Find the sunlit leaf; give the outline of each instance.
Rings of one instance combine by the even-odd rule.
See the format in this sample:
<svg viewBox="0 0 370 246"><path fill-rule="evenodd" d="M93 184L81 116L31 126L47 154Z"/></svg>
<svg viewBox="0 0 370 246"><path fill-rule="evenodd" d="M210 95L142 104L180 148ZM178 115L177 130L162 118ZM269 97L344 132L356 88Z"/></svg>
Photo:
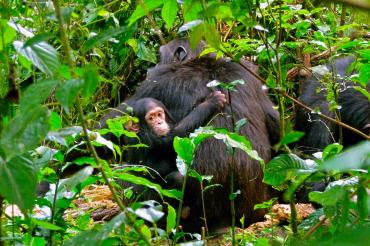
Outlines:
<svg viewBox="0 0 370 246"><path fill-rule="evenodd" d="M82 93L81 91L82 96L87 97L92 96L95 92L100 82L100 76L99 78L98 68L94 66L90 65L88 66L86 66L83 70L84 83L83 84Z"/></svg>
<svg viewBox="0 0 370 246"><path fill-rule="evenodd" d="M151 62L152 63L157 63L157 60L156 55L154 50L150 49L149 48L145 46L145 41L141 40L138 43L138 50L137 55L140 59Z"/></svg>
<svg viewBox="0 0 370 246"><path fill-rule="evenodd" d="M306 162L297 156L293 154L281 154L270 161L266 166L264 177L263 181L267 184L277 186L284 184L285 181L293 180L294 177L300 174L306 175L316 171L316 165L310 165Z"/></svg>
<svg viewBox="0 0 370 246"><path fill-rule="evenodd" d="M16 50L30 61L38 68L43 72L51 75L59 69L60 65L58 54L56 50L52 46L45 42L41 42L37 43L24 47L24 43L20 41L14 41L13 44Z"/></svg>
<svg viewBox="0 0 370 246"><path fill-rule="evenodd" d="M339 170L343 171L352 169L369 168L370 166L370 141L365 141L350 148L338 155L330 159L325 161L320 167L320 169L329 170Z"/></svg>
<svg viewBox="0 0 370 246"><path fill-rule="evenodd" d="M137 4L136 8L132 14L129 19L129 24L127 25L131 26L134 23L139 19L143 17L156 8L164 4L165 0L144 0L146 1L141 1Z"/></svg>
<svg viewBox="0 0 370 246"><path fill-rule="evenodd" d="M195 147L191 140L188 138L183 138L175 137L173 145L176 152L179 157L184 160L187 165L190 165L192 162L195 149Z"/></svg>
<svg viewBox="0 0 370 246"><path fill-rule="evenodd" d="M161 14L163 19L165 22L168 28L171 28L177 16L177 12L178 8L177 0L168 0L164 3Z"/></svg>
<svg viewBox="0 0 370 246"><path fill-rule="evenodd" d="M4 46L2 45L6 45L10 43L15 39L16 35L16 31L8 25L8 21L6 20L0 19L0 29L2 33L2 35L0 35L0 51L4 49Z"/></svg>
<svg viewBox="0 0 370 246"><path fill-rule="evenodd" d="M297 141L304 136L305 133L304 132L292 131L294 132L290 132L284 135L284 137L280 140L280 144L282 145L286 145Z"/></svg>
<svg viewBox="0 0 370 246"><path fill-rule="evenodd" d="M61 193L67 191L71 191L76 185L80 184L87 178L92 175L93 171L93 167L89 166L87 166L80 170L76 173L70 177L61 181L58 187L58 193Z"/></svg>
<svg viewBox="0 0 370 246"><path fill-rule="evenodd" d="M172 231L172 229L174 229L176 225L176 211L171 205L167 203L167 212L166 225L166 229L167 233L171 233Z"/></svg>

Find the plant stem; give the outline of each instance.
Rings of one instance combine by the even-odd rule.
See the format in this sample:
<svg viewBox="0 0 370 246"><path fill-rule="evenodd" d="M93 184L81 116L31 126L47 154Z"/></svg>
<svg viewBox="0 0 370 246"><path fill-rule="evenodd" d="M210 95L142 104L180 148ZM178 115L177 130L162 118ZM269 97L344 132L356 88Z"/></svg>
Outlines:
<svg viewBox="0 0 370 246"><path fill-rule="evenodd" d="M205 205L204 197L204 193L203 190L204 192L203 182L200 183L201 193L201 198L202 206L203 214L203 218L205 226L204 229L205 227L205 232L208 237L209 230L208 229L206 216Z"/></svg>
<svg viewBox="0 0 370 246"><path fill-rule="evenodd" d="M78 94L77 99L77 105L78 113L82 126L85 140L87 144L88 148L92 154L98 170L100 171L104 180L109 188L111 192L113 197L122 211L125 213L129 226L131 226L136 230L140 237L147 245L151 245L150 241L145 235L142 231L140 227L135 224L135 219L133 215L129 212L118 195L115 189L109 180L108 176L105 171L103 167L100 159L96 151L89 138L87 127L83 112L82 105L80 101L80 97ZM68 39L64 28L63 19L61 15L61 11L60 6L58 0L53 0L55 11L59 24L61 39L67 61L69 66L72 71L72 74L75 78L74 67L74 63L72 58L71 51Z"/></svg>
<svg viewBox="0 0 370 246"><path fill-rule="evenodd" d="M188 171L187 169L186 176L185 174L184 179L182 185L181 195L181 199L179 203L177 214L176 223L176 231L177 233L179 229L179 225L182 211L183 203L184 194L186 186L188 175Z"/></svg>
<svg viewBox="0 0 370 246"><path fill-rule="evenodd" d="M290 207L291 211L290 220L291 218L290 222L293 233L293 235L297 235L298 230L297 227L297 213L295 205L295 195L292 195L291 199L290 200Z"/></svg>
<svg viewBox="0 0 370 246"><path fill-rule="evenodd" d="M235 208L234 186L235 172L235 150L233 147L232 151L231 160L231 168L230 187L230 193L232 198L230 202L231 216L232 236L232 246L236 245L235 234L235 219L236 215ZM231 114L232 128L233 133L234 131L235 126L235 122L232 104L232 99L230 90L228 90L228 95L230 107Z"/></svg>

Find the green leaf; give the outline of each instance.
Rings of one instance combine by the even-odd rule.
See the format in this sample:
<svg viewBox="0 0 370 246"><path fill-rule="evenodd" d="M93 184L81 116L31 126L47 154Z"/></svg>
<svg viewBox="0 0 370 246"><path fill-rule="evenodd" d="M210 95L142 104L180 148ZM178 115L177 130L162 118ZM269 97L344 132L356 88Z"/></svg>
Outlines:
<svg viewBox="0 0 370 246"><path fill-rule="evenodd" d="M37 178L35 170L32 161L28 155L20 155L14 157L8 161L6 161L0 157L0 193L9 203L18 205L18 206L24 213L26 209L31 209L34 204L36 196L36 190Z"/></svg>
<svg viewBox="0 0 370 246"><path fill-rule="evenodd" d="M364 86L365 86L369 83L370 79L370 64L362 64L362 65L359 70L359 77L360 83Z"/></svg>
<svg viewBox="0 0 370 246"><path fill-rule="evenodd" d="M139 203L146 206L145 207L136 209L134 212L138 217L143 218L143 219L152 223L156 223L157 222L164 216L164 212L162 210L162 205L157 202L153 200L148 200L150 201L146 201Z"/></svg>
<svg viewBox="0 0 370 246"><path fill-rule="evenodd" d="M173 143L175 151L180 158L183 159L187 166L191 165L194 155L195 147L192 141L188 138L181 138L176 136Z"/></svg>
<svg viewBox="0 0 370 246"><path fill-rule="evenodd" d="M61 118L56 112L52 111L50 115L50 129L51 131L59 129L62 127L62 123Z"/></svg>
<svg viewBox="0 0 370 246"><path fill-rule="evenodd" d="M343 147L343 146L338 143L334 143L334 144L327 145L323 151L322 158L325 160L329 158L334 156L342 151Z"/></svg>
<svg viewBox="0 0 370 246"><path fill-rule="evenodd" d="M61 81L57 80L51 79L52 80L47 80L37 81L37 82L30 85L25 91L22 95L20 102L20 111L25 112L37 106L43 102L48 98L52 91L60 82Z"/></svg>
<svg viewBox="0 0 370 246"><path fill-rule="evenodd" d="M328 160L325 160L319 169L328 170L337 170L344 171L352 169L359 169L363 168L365 169L370 167L370 141L365 141L361 143L349 148L345 151L338 155Z"/></svg>
<svg viewBox="0 0 370 246"><path fill-rule="evenodd" d="M324 192L320 192L316 191L309 193L309 200L320 204L324 206L324 207L329 206L334 206L340 201L348 194L348 190L358 185L358 177L350 177L352 178L344 179L332 182L328 185Z"/></svg>
<svg viewBox="0 0 370 246"><path fill-rule="evenodd" d="M244 118L241 119L235 123L234 131L237 133L239 133L242 127L247 124L247 120Z"/></svg>
<svg viewBox="0 0 370 246"><path fill-rule="evenodd" d="M69 246L73 246L77 245L82 246L95 246L102 245L101 242L109 237L111 232L116 229L120 228L122 224L128 224L128 222L124 213L120 213L107 223L103 225L96 225L93 229L86 231L85 231L74 237L69 241L64 244L64 245Z"/></svg>
<svg viewBox="0 0 370 246"><path fill-rule="evenodd" d="M14 41L13 44L16 50L22 55L32 62L34 66L35 66L43 72L51 75L59 69L60 65L58 54L56 50L52 46L45 42L41 42L24 47L24 43L20 41Z"/></svg>
<svg viewBox="0 0 370 246"><path fill-rule="evenodd" d="M360 56L368 61L370 61L370 49L364 49L366 50L360 50L356 51L359 55L360 53Z"/></svg>
<svg viewBox="0 0 370 246"><path fill-rule="evenodd" d="M96 66L88 65L83 69L83 73L84 81L81 96L88 97L92 96L95 92L100 82L100 78L99 76L98 69Z"/></svg>
<svg viewBox="0 0 370 246"><path fill-rule="evenodd" d="M154 183L142 177L139 177L132 174L126 173L121 173L123 174L116 173L115 177L126 182L132 183L137 185L141 185L149 188L155 190L158 194L171 198L180 199L181 197L181 192L176 190L167 190L163 189L160 185Z"/></svg>
<svg viewBox="0 0 370 246"><path fill-rule="evenodd" d="M60 193L60 194L66 191L72 191L72 190L75 186L80 184L86 179L93 174L93 167L89 166L87 166L76 173L70 177L61 181L58 187L58 193Z"/></svg>
<svg viewBox="0 0 370 246"><path fill-rule="evenodd" d="M137 55L140 59L151 62L152 63L157 63L156 53L154 50L150 49L145 46L145 41L143 40L139 40L138 45L138 50Z"/></svg>
<svg viewBox="0 0 370 246"><path fill-rule="evenodd" d="M177 16L178 6L177 4L177 0L168 0L166 1L165 1L161 14L163 19L165 22L168 28L171 28Z"/></svg>
<svg viewBox="0 0 370 246"><path fill-rule="evenodd" d="M151 11L157 8L165 3L165 0L143 0L145 1L141 1L137 4L136 8L132 14L129 18L129 23L128 25L130 26L138 20L146 15Z"/></svg>
<svg viewBox="0 0 370 246"><path fill-rule="evenodd" d="M23 47L26 48L26 47L34 45L43 41L47 41L49 39L53 37L53 35L49 33L40 33L42 34L38 34L29 39L25 42Z"/></svg>
<svg viewBox="0 0 370 246"><path fill-rule="evenodd" d="M59 129L55 131L51 131L47 134L46 139L53 142L58 143L62 145L67 146L68 145L65 139L66 138L78 133L81 133L82 131L82 127L78 126L73 126L71 127L70 127Z"/></svg>
<svg viewBox="0 0 370 246"><path fill-rule="evenodd" d="M35 149L44 138L47 133L49 128L48 119L48 110L43 107L36 107L28 111L18 115L11 120L7 126L3 129L2 134L0 140L0 145L6 155L7 160L17 155L24 153L29 150Z"/></svg>
<svg viewBox="0 0 370 246"><path fill-rule="evenodd" d="M2 51L6 45L10 43L15 39L16 35L16 31L8 25L8 21L6 20L0 19L0 33L2 33L2 35L0 35L0 51Z"/></svg>
<svg viewBox="0 0 370 246"><path fill-rule="evenodd" d="M286 181L290 181L298 175L301 174L306 175L315 171L316 166L307 164L304 160L293 154L282 154L272 159L266 166L264 177L263 181L267 184L277 186L284 184Z"/></svg>
<svg viewBox="0 0 370 246"><path fill-rule="evenodd" d="M218 49L219 46L221 41L221 38L218 32L213 24L209 23L203 23L204 27L204 37L208 44L212 46L213 48Z"/></svg>
<svg viewBox="0 0 370 246"><path fill-rule="evenodd" d="M176 211L170 204L166 203L167 207L167 211L166 226L166 231L169 235L172 231L172 229L174 229L176 225Z"/></svg>
<svg viewBox="0 0 370 246"><path fill-rule="evenodd" d="M79 79L71 79L60 85L57 89L55 95L57 99L62 105L66 112L69 113L69 107L74 103L77 96L83 86L83 81Z"/></svg>
<svg viewBox="0 0 370 246"><path fill-rule="evenodd" d="M184 10L184 22L187 22L199 19L198 15L203 9L202 5L200 1L186 0L185 0L183 8Z"/></svg>
<svg viewBox="0 0 370 246"><path fill-rule="evenodd" d="M280 144L282 145L286 145L297 141L304 136L304 134L306 133L297 131L293 131L291 132L290 132L284 135L284 137L280 140Z"/></svg>
<svg viewBox="0 0 370 246"><path fill-rule="evenodd" d="M125 33L124 37L121 38L121 42L124 42L128 40L133 34L136 28L134 27L130 27L122 26L120 27L108 29L89 39L85 43L82 48L83 52L85 52L94 47L102 43L107 41L111 38L120 34Z"/></svg>
<svg viewBox="0 0 370 246"><path fill-rule="evenodd" d="M34 224L39 226L45 229L49 230L58 231L58 230L63 231L64 229L60 227L49 222L35 219L32 219L32 221Z"/></svg>

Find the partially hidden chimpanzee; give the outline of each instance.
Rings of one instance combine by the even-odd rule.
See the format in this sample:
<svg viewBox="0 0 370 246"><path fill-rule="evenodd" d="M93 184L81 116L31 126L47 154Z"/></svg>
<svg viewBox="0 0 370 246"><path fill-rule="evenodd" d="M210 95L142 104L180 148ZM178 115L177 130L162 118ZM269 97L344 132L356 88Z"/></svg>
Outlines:
<svg viewBox="0 0 370 246"><path fill-rule="evenodd" d="M262 84L239 64L223 59L218 59L208 56L200 58L195 58L182 62L175 62L159 65L152 69L145 80L139 87L130 100L136 100L147 97L155 98L164 104L173 117L175 122L179 122L192 112L194 108L208 96L213 90L206 85L211 81L216 80L227 83L236 80L244 80L245 84L236 86L235 91L231 91L231 102L233 110L233 116L231 113L230 104L226 105L222 115L217 115L212 122L213 126L226 128L233 131L232 118L236 121L245 118L248 122L240 129L240 134L248 138L253 147L266 162L270 160L272 152L271 146L279 140L279 116L273 105L262 88ZM235 150L235 162L227 153L226 147L221 141L214 139L206 139L196 151L193 163L193 168L202 175L213 175L213 183L221 184L221 186L204 192L206 216L208 228L212 231L230 224L231 218L229 194L230 196L230 177L233 165L235 169L235 191L240 190L240 194L235 199L237 220L243 216L247 224L263 219L265 211L260 210L254 211L254 205L265 201L270 198L270 190L268 186L262 183L263 171L260 163L248 157L243 151ZM204 224L201 201L201 190L198 182L190 179L185 193L184 202L190 206L190 216L181 222L185 231L199 231ZM172 56L171 49L160 49L162 50L171 50L167 53L161 53L163 62L168 54ZM173 41L173 47L183 46L180 40L180 45ZM225 90L221 88L216 88L226 94ZM168 61L174 61L171 57Z"/></svg>
<svg viewBox="0 0 370 246"><path fill-rule="evenodd" d="M133 115L139 119L139 123L128 122L125 126L126 129L137 133L141 143L147 144L148 148L128 148L126 158L129 163L145 165L156 172L146 178L152 180L166 188L173 188L180 189L182 184L182 175L177 171L176 164L176 155L173 148L173 141L175 136L184 137L197 128L205 124L211 117L220 112L226 102L226 96L218 90L209 94L207 98L196 106L189 114L179 121L175 121L163 103L153 98L147 97L134 100L130 99L109 112L102 120L102 127L106 124L106 120L119 116L121 112L128 112L127 107L132 108ZM133 145L138 143L138 139L123 137L121 143ZM144 194L143 199L151 199L156 196L155 192L148 194ZM115 141L112 135L107 135L110 140ZM141 192L140 187L135 187L137 192Z"/></svg>
<svg viewBox="0 0 370 246"><path fill-rule="evenodd" d="M159 64L168 64L176 62L186 62L193 59L197 58L206 47L206 42L201 40L195 49L191 49L189 41L187 38L181 38L169 42L168 44L161 46L159 51L160 55L160 59ZM258 73L258 67L251 62L245 59L241 58L239 62L250 69L254 72ZM210 57L215 57L215 53L211 53L203 56Z"/></svg>
<svg viewBox="0 0 370 246"><path fill-rule="evenodd" d="M339 93L338 100L341 107L339 111L341 120L345 123L368 134L370 133L370 101L361 93L353 88L354 84L350 78L354 71L349 66L355 61L355 57L351 56L347 56L334 59L331 63L327 64L326 66L330 72L330 79L334 79L335 83L339 86ZM305 132L305 135L298 144L299 148L306 153L313 153L321 150L330 144L339 141L339 126L333 123L319 117L316 113L308 112L303 109L299 108L296 113L295 126L297 130ZM299 99L305 104L312 108L318 108L322 114L335 118L335 113L329 110L329 104L326 99L327 91L320 88L320 81L323 77L319 75L312 76L303 83L302 94ZM350 145L362 140L362 137L344 128L343 129L343 142L344 146ZM370 93L370 83L368 83L367 89ZM349 69L353 71L346 71Z"/></svg>

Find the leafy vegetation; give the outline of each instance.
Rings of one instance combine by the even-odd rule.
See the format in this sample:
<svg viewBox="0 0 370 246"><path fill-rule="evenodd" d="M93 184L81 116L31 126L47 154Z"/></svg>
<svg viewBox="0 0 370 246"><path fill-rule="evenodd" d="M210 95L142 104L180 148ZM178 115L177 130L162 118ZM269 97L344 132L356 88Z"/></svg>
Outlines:
<svg viewBox="0 0 370 246"><path fill-rule="evenodd" d="M352 77L357 89L370 99L366 86L370 79L369 3L365 1L335 1L322 5L310 0L202 1L151 0L127 1L84 0L68 1L20 1L2 0L0 6L0 245L20 244L31 245L92 245L169 244L185 238L185 233L178 229L180 208L169 207L165 216L159 203L145 202L145 208L136 202L127 208L122 202L121 193L128 199L133 195L130 189L121 190L118 180L143 185L158 192L162 196L181 200L184 191L167 190L143 178L133 176L129 171L147 171L141 166L131 166L122 170L113 168L124 160L124 151L131 146L119 146L103 139L100 134L110 132L117 136L138 137L121 126L130 120L137 120L127 116L110 121L107 128L97 132L89 131L108 108L121 102L135 90L135 86L145 78L146 70L157 63L157 51L160 45L180 35L189 35L193 47L203 38L208 44L203 54L214 52L220 57L229 57L236 61L243 57L249 57L259 64L260 74L279 108L282 139L276 148L284 152L265 166L247 139L237 134L238 130L245 122L235 122L235 132L207 127L199 129L188 138L175 138L174 147L178 154L178 166L183 175L197 178L202 185L202 194L216 184L209 184L210 177L202 176L190 168L195 149L205 138L212 137L222 140L227 146L231 157L235 148L245 151L250 157L261 161L265 171L264 182L285 193L284 197L291 205L292 213L289 227L283 228L283 233L276 233L275 226L266 229L259 235L235 236L235 226L231 230L232 243L243 245L251 243L258 245L302 244L339 245L360 244L368 242L369 215L370 203L369 192L370 145L368 140L344 151L340 144L333 144L326 147L321 156L304 158L293 153L287 146L301 138L303 134L292 130L291 120L300 84L295 82L294 74L305 73L307 56L315 66L341 54L353 54L358 57L356 64L358 75ZM89 212L70 218L63 216L66 210L73 206L82 189L94 183L103 183L108 185L121 212L108 222L101 224L93 224ZM322 207L300 224L294 212L295 195L306 183L324 181L329 183L325 190L310 192L309 199ZM71 164L66 155L75 150L87 152L86 156L72 161L85 167L66 179L60 175ZM111 164L98 157L94 146L106 145L116 155ZM337 110L339 106L335 95L339 92L329 83L322 83L330 92L327 98L332 110ZM37 183L46 179L51 185L50 191L40 198L36 196ZM162 216L167 217L165 231L155 226ZM204 235L192 235L193 244L204 242ZM235 191L230 193L230 201L239 194ZM14 204L23 212L16 215ZM43 210L45 215L40 217L36 210ZM271 207L272 202L260 206ZM88 150L80 150L87 145Z"/></svg>

